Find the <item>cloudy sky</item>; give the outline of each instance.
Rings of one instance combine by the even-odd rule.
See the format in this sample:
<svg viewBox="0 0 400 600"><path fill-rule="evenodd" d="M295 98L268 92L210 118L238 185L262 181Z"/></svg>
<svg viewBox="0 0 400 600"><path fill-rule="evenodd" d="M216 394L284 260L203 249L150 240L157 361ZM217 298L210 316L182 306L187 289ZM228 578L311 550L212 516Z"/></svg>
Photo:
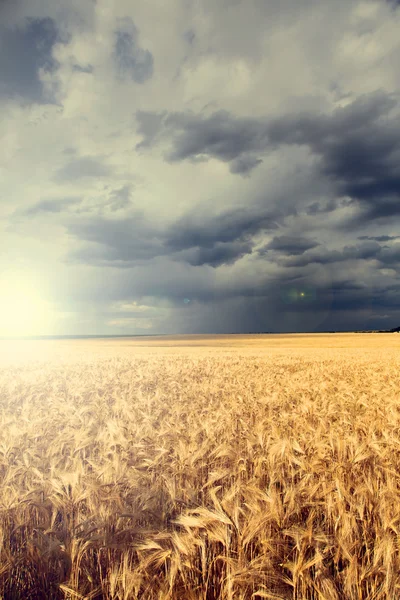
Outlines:
<svg viewBox="0 0 400 600"><path fill-rule="evenodd" d="M396 327L400 323L400 3L395 0L129 0L71 0L67 4L50 0L0 0L0 285L13 306L17 288L27 299L18 299L21 314L29 315L29 295L48 307L49 318L40 325L43 334L204 333L208 332L309 331Z"/></svg>

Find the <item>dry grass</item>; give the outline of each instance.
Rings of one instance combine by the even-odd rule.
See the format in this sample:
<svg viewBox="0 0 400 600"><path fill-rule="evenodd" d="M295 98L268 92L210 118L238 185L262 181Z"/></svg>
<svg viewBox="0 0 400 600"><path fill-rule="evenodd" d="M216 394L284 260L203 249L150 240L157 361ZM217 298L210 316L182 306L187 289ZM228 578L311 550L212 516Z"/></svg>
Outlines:
<svg viewBox="0 0 400 600"><path fill-rule="evenodd" d="M400 597L400 335L375 335L199 339L36 343L1 344L0 376L0 599L8 599L207 600L287 599L306 600L393 600Z"/></svg>

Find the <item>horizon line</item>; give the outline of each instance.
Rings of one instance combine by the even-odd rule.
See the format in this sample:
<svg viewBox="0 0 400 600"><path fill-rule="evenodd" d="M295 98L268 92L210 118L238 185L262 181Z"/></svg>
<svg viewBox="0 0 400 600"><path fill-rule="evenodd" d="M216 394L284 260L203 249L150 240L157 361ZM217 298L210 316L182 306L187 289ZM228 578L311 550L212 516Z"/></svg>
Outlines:
<svg viewBox="0 0 400 600"><path fill-rule="evenodd" d="M128 334L66 334L44 335L20 336L0 336L0 341L18 341L41 340L81 339L89 339L93 338L98 339L121 338L176 336L213 336L248 335L293 335L339 333L392 333L398 331L399 328L384 330L370 329L350 330L335 330L313 331L286 331L274 332L270 331L217 333L213 332L201 333L166 333L136 334L132 333Z"/></svg>

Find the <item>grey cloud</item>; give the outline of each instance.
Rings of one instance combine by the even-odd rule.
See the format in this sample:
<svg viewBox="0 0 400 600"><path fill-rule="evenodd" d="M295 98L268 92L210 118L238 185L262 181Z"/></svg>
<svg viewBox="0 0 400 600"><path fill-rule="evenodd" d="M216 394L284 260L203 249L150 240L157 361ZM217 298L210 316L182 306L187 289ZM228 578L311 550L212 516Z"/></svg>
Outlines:
<svg viewBox="0 0 400 600"><path fill-rule="evenodd" d="M191 248L184 251L177 255L178 260L182 260L193 266L209 265L213 267L224 265L232 264L242 257L252 252L253 244L249 242L230 242L224 243L218 242L214 244L212 248L202 247Z"/></svg>
<svg viewBox="0 0 400 600"><path fill-rule="evenodd" d="M115 62L120 75L124 77L128 76L137 83L142 84L152 77L154 68L154 61L153 56L150 51L140 47L138 42L139 34L135 25L129 17L119 20L117 29L115 32L114 57Z"/></svg>
<svg viewBox="0 0 400 600"><path fill-rule="evenodd" d="M164 228L151 224L141 213L113 218L100 215L69 222L68 229L70 234L82 241L95 243L95 246L81 248L73 254L74 260L113 266L128 267L138 261L149 260L159 256L169 256L172 260L186 263L193 266L208 265L215 267L225 264L232 264L247 254L251 254L254 244L254 236L261 231L274 231L277 227L276 219L280 218L280 212L261 206L256 206L251 208L230 210L217 216L192 213ZM123 188L110 194L117 203L122 202L122 209L129 204L130 189Z"/></svg>
<svg viewBox="0 0 400 600"><path fill-rule="evenodd" d="M77 151L75 147L70 146L65 148L64 147L63 154L70 155L76 155Z"/></svg>
<svg viewBox="0 0 400 600"><path fill-rule="evenodd" d="M46 214L55 216L63 224L67 218L67 223L70 223L69 218L75 214L83 215L84 223L81 233L83 239L93 240L93 238L87 235L91 228L89 220L98 218L102 219L103 224L109 222L112 224L112 219L102 216L105 213L116 213L130 208L132 204L131 199L132 189L130 185L125 185L119 188L111 189L107 185L102 193L95 202L92 198L88 202L84 197L76 196L61 198L46 198L27 207L15 210L11 218L14 223L20 223L29 219L37 217L41 217ZM107 246L107 238L103 238L106 226L100 229L99 238L99 243L104 242ZM72 223L70 232L74 234L74 226ZM79 234L79 225L76 231ZM112 236L112 225L110 227Z"/></svg>
<svg viewBox="0 0 400 600"><path fill-rule="evenodd" d="M354 41L360 29L371 27L371 42L379 30L361 15L360 26L350 23L349 14L360 2L347 0L317 5L311 0L238 1L200 0L205 19L197 17L183 25L187 13L171 13L178 38L164 61L172 78L181 61L181 76L176 78L178 97L165 76L148 86L160 96L149 104L160 112L137 111L140 153L159 146L167 161L175 163L171 177L166 166L144 158L139 189L116 180L109 152L130 146L131 130L122 146L116 149L114 133L125 134L106 107L116 103L112 82L95 80L90 74L103 57L102 47L85 56L86 30L79 26L79 10L51 8L53 14L61 15L57 28L74 23L74 49L60 53L93 97L106 93L92 115L85 101L79 109L86 118L83 134L99 142L98 156L80 156L86 140L79 140L62 155L56 151L66 123L54 115L54 131L42 121L36 129L42 158L56 161L48 190L39 169L23 193L10 176L10 188L2 195L26 205L10 217L26 221L17 233L29 233L16 251L32 252L32 263L37 257L28 236L45 231L50 243L53 223L66 227L67 239L60 242L70 253L54 279L63 290L59 307L68 306L69 298L87 297L89 318L109 302L148 295L156 306L173 307L165 326L171 331L317 330L372 326L388 314L396 327L400 311L400 236L395 235L400 206L400 134L398 98L382 92L364 96L333 112L327 109L332 98L346 103L359 88L369 89L375 82L394 90L397 82L385 59L376 69L373 56L352 56L348 66L337 44ZM51 93L40 81L41 68L56 82L56 46L61 40L54 21L36 20L14 29L0 29L7 36L6 51L0 47L1 100L18 96L29 102L51 101ZM109 52L117 77L142 84L154 74L154 59L133 22L128 19L103 25L115 29ZM290 71L275 75L274 61L281 50L284 70L298 42L305 53L298 72L299 98L291 98L281 89L282 105L293 109L258 118L261 103L251 95L267 93L280 77L291 77ZM172 214L179 214L171 224L168 208L171 194L157 200L158 190L174 181L186 161L194 163L214 159L226 164L227 180L203 164L204 178L200 183L204 201L194 208L192 203L201 195L187 187ZM254 75L257 60L271 52L271 73L237 81L237 94L229 98L229 106L235 106L242 116L218 109L225 106L226 90L211 89L212 77L226 64ZM129 123L132 111L147 106L146 87L140 89L140 98L117 99L119 121ZM66 79L70 120L64 144L69 146L79 125L74 91ZM88 196L63 198L65 183L75 182ZM14 156L26 165L36 140ZM149 212L164 203L155 221L137 209L145 208L149 197ZM7 139L11 154L20 142L20 128ZM23 199L41 189L42 199L28 207ZM205 105L204 113L186 112L186 107ZM53 5L34 1L38 13ZM378 27L382 26L388 10L380 10ZM277 105L274 90L265 107ZM315 38L311 31L316 19L321 26ZM48 270L59 263L49 254ZM291 42L285 46L286 32L294 33ZM141 311L120 313L141 318ZM336 98L328 82L338 85ZM177 101L175 112L163 111ZM387 229L382 227L382 218L390 218ZM360 81L352 78L360 65ZM149 19L149 11L143 11L140 19ZM17 180L24 170L16 165ZM191 205L185 214L175 212ZM308 82L307 96L300 95ZM98 330L105 325L99 317Z"/></svg>
<svg viewBox="0 0 400 600"><path fill-rule="evenodd" d="M385 266L392 267L396 267L396 271L400 265L400 243L396 243L391 246L384 246L378 254L377 259Z"/></svg>
<svg viewBox="0 0 400 600"><path fill-rule="evenodd" d="M319 243L304 237L290 236L283 236L275 236L270 242L258 250L259 255L266 254L270 250L278 251L285 254L300 255L310 249L314 248L319 245Z"/></svg>
<svg viewBox="0 0 400 600"><path fill-rule="evenodd" d="M400 293L389 289L383 285L378 287L371 285L358 291L348 292L338 287L334 295L334 300L332 310L335 311L345 310L350 312L354 317L359 312L366 308L370 310L372 318L376 317L378 312L385 311L389 308L399 315L398 306L399 305ZM378 318L375 322L378 323Z"/></svg>
<svg viewBox="0 0 400 600"><path fill-rule="evenodd" d="M336 31L337 26L347 17L349 11L356 0L337 0L334 11L329 2L325 1L317 4L312 0L271 0L267 2L260 0L249 0L245 2L238 0L222 0L218 2L211 0L203 0L200 4L204 13L198 28L199 32L199 47L205 47L206 52L223 60L232 60L238 59L247 61L252 66L259 61L268 53L268 38L275 38L275 33L284 28L291 32L290 35L296 35L296 26L302 26L317 14L319 26L325 31L324 40L329 39ZM282 54L287 49L283 43ZM331 16L334 12L334 23ZM203 22L207 24L205 28Z"/></svg>
<svg viewBox="0 0 400 600"><path fill-rule="evenodd" d="M22 210L19 210L14 213L14 218L19 218L34 217L46 213L58 214L64 211L70 207L78 205L81 201L81 197L67 197L65 198L44 199Z"/></svg>
<svg viewBox="0 0 400 600"><path fill-rule="evenodd" d="M8 29L0 26L0 97L16 98L29 103L49 103L54 102L53 90L46 88L40 78L40 70L47 72L53 72L57 69L58 65L52 54L55 43L62 41L55 22L49 18L40 19L26 19L23 24L12 29Z"/></svg>
<svg viewBox="0 0 400 600"><path fill-rule="evenodd" d="M106 205L113 211L121 210L130 206L131 202L131 197L132 189L130 185L124 185L122 187L112 191L110 195L109 199Z"/></svg>
<svg viewBox="0 0 400 600"><path fill-rule="evenodd" d="M167 299L176 306L182 306L185 297L191 301L185 309L193 311L190 315L202 314L203 318L197 326L197 331L210 327L209 331L219 332L270 331L298 331L331 329L362 328L366 326L366 314L378 319L381 310L391 306L391 319L395 318L395 300L399 293L382 278L367 285L351 279L342 268L328 277L321 278L317 272L309 276L297 270L297 276L288 276L282 271L271 277L265 276L261 278L255 274L245 281L239 276L232 278L210 278L210 271L201 269L197 272L179 265L174 266L164 259L156 262L152 269L138 268L132 271L133 278L125 278L124 295L140 298L144 295ZM179 312L179 318L184 318L183 312Z"/></svg>
<svg viewBox="0 0 400 600"><path fill-rule="evenodd" d="M213 157L229 164L233 173L247 174L260 163L263 155L284 145L305 146L318 158L320 171L333 185L337 195L346 196L362 205L365 219L382 218L400 214L400 128L394 109L399 109L398 99L381 91L359 98L349 105L330 114L308 114L288 115L271 120L264 118L237 118L225 111L220 111L210 116L197 115L190 113L155 114L143 112L137 113L138 130L144 137L138 148L148 147L164 139L170 140L171 146L165 158L171 162ZM318 203L308 208L313 213L318 212Z"/></svg>
<svg viewBox="0 0 400 600"><path fill-rule="evenodd" d="M115 264L122 262L130 263L140 260L148 260L163 253L162 245L157 236L158 232L139 213L133 216L110 219L99 215L71 221L67 224L69 234L83 241L95 243L94 246L85 247L73 252L70 258L80 261Z"/></svg>
<svg viewBox="0 0 400 600"><path fill-rule="evenodd" d="M393 284L393 280L374 271L374 281L368 281L374 267L362 261L356 267L357 277L344 261L337 268L334 263L326 264L323 269L315 269L310 272L306 267L297 267L292 270L279 266L269 274L246 269L239 270L232 273L215 272L203 266L193 269L190 264L171 261L172 256L161 256L152 260L151 267L140 262L130 267L129 276L121 274L115 289L111 284L117 270L112 269L106 283L95 292L103 298L128 299L141 301L144 296L153 297L176 307L185 306L185 316L180 310L175 314L178 321L169 319L168 326L173 332L180 322L181 331L241 332L248 331L296 331L356 328L364 328L369 314L371 319L367 324L373 328L383 311L390 313L389 326L396 326L396 312L400 316L395 301L399 295L400 285ZM183 324L181 319L189 318L188 324ZM188 305L184 304L185 297L191 301Z"/></svg>
<svg viewBox="0 0 400 600"><path fill-rule="evenodd" d="M174 250L181 250L198 246L206 248L213 248L217 242L227 243L239 240L253 235L261 231L274 231L278 226L276 221L285 215L279 209L261 205L249 207L248 209L232 209L218 215L207 215L189 214L180 219L169 228L167 239L167 245Z"/></svg>
<svg viewBox="0 0 400 600"><path fill-rule="evenodd" d="M333 198L328 198L323 201L317 201L305 207L305 213L310 216L315 216L321 214L328 213L333 211L340 206L344 206L344 199L332 197Z"/></svg>
<svg viewBox="0 0 400 600"><path fill-rule="evenodd" d="M335 250L319 249L317 253L306 253L301 256L297 256L286 258L284 264L291 267L303 267L312 264L320 264L324 265L352 260L368 260L375 259L380 261L385 260L385 252L386 248L381 246L379 243L372 241L367 241L358 245L346 246L340 250ZM391 260L395 260L396 253L391 252L386 256L391 256Z"/></svg>
<svg viewBox="0 0 400 600"><path fill-rule="evenodd" d="M393 109L399 107L396 98L380 92L359 98L345 108L336 110L331 116L303 117L286 121L282 119L274 123L270 130L271 142L305 145L321 160L321 172L332 181L337 193L359 202L363 209L362 219L367 220L400 214L399 194L400 188L400 171L398 159L400 152L400 130L396 116L392 114Z"/></svg>
<svg viewBox="0 0 400 600"><path fill-rule="evenodd" d="M74 71L83 73L92 74L94 71L94 69L92 65L88 64L89 65L83 65L75 64L71 67Z"/></svg>
<svg viewBox="0 0 400 600"><path fill-rule="evenodd" d="M391 318L387 321L395 324L400 315L398 308L400 294L398 290L391 290L382 278L380 285L374 284L364 285L339 276L330 281L323 281L317 276L299 278L298 282L289 283L282 274L279 281L268 280L261 286L254 282L253 295L240 296L241 289L225 299L219 294L211 300L211 306L216 317L215 327L223 326L226 316L231 316L224 331L322 331L327 329L342 330L355 328L376 327L380 328L379 317L382 312L389 312Z"/></svg>
<svg viewBox="0 0 400 600"><path fill-rule="evenodd" d="M196 35L193 29L188 29L183 35L184 38L187 43L192 46L196 38Z"/></svg>
<svg viewBox="0 0 400 600"><path fill-rule="evenodd" d="M160 137L160 133L163 127L163 122L167 114L166 112L156 113L140 110L136 112L136 117L138 125L138 133L143 136L142 141L136 145L136 149L138 150L151 147Z"/></svg>
<svg viewBox="0 0 400 600"><path fill-rule="evenodd" d="M398 239L400 239L400 236L384 235L376 236L362 235L357 237L360 240L371 240L379 242L383 242L392 241Z"/></svg>
<svg viewBox="0 0 400 600"><path fill-rule="evenodd" d="M252 170L262 163L261 159L254 156L248 155L244 155L246 156L239 157L233 160L230 165L230 172L234 174L249 175Z"/></svg>
<svg viewBox="0 0 400 600"><path fill-rule="evenodd" d="M172 148L167 154L167 160L172 162L203 157L213 157L225 162L237 161L233 166L237 173L247 172L259 163L260 159L256 157L255 153L265 150L268 144L268 133L266 124L251 118L241 118L236 119L226 111L219 111L208 117L187 113L156 114L143 111L137 113L138 130L144 137L138 147L150 147L163 136L172 140Z"/></svg>
<svg viewBox="0 0 400 600"><path fill-rule="evenodd" d="M112 173L111 167L104 163L101 158L87 156L70 160L67 164L60 168L55 174L54 179L61 182L85 178L110 176Z"/></svg>

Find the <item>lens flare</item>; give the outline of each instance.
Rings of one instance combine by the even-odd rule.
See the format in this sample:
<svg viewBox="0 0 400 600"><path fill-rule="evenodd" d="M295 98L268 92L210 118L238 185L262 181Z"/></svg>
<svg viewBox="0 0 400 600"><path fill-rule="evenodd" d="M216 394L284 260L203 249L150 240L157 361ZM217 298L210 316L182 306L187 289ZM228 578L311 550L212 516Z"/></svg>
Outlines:
<svg viewBox="0 0 400 600"><path fill-rule="evenodd" d="M41 293L25 275L16 276L2 273L0 280L0 337L20 337L49 334L53 320L54 312L49 302L45 300Z"/></svg>
<svg viewBox="0 0 400 600"><path fill-rule="evenodd" d="M284 289L281 293L281 297L284 303L289 305L292 304L296 304L300 306L302 304L311 303L316 300L316 292L315 288L311 287L295 287Z"/></svg>

